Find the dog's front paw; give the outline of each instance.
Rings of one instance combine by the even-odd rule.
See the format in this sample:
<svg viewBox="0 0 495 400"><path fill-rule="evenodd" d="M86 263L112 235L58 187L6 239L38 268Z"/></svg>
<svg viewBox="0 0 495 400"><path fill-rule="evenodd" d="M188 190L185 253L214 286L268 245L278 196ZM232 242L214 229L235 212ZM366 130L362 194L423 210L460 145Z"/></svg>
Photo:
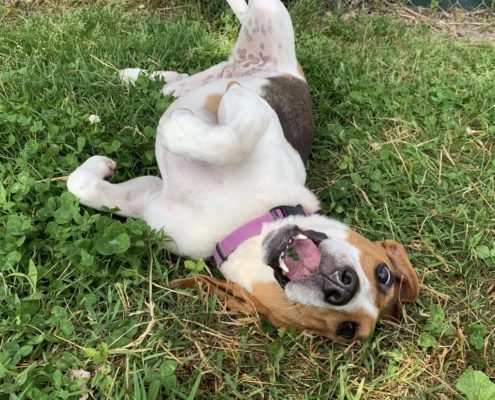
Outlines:
<svg viewBox="0 0 495 400"><path fill-rule="evenodd" d="M109 180L113 177L116 167L115 161L103 156L93 156L88 159L73 172L68 176L67 186L68 190L81 200L82 203L89 205L98 197L100 192L99 185L105 180Z"/></svg>
<svg viewBox="0 0 495 400"><path fill-rule="evenodd" d="M108 180L112 178L117 166L116 162L107 157L103 156L93 156L86 160L83 164L77 168L75 172L79 170L83 170L93 175L96 179L101 180Z"/></svg>
<svg viewBox="0 0 495 400"><path fill-rule="evenodd" d="M138 78L142 73L146 73L147 72L139 68L124 68L126 69L119 70L119 78L122 83L126 85L130 85L134 86Z"/></svg>
<svg viewBox="0 0 495 400"><path fill-rule="evenodd" d="M150 73L148 71L138 68L126 68L119 71L119 79L123 84L128 85L134 86L140 75L148 76L147 77L152 80L163 79L167 83L171 83L179 81L189 77L189 75L184 73L180 73L175 71L157 71Z"/></svg>

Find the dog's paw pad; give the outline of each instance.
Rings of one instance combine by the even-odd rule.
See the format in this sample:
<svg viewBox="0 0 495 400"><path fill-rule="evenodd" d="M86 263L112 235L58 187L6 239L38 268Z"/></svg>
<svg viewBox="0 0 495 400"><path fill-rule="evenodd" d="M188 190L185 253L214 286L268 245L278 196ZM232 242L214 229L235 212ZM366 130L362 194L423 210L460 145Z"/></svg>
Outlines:
<svg viewBox="0 0 495 400"><path fill-rule="evenodd" d="M104 160L105 166L103 178L103 179L107 180L111 180L113 177L117 166L116 162L108 158L104 157L101 157L106 159Z"/></svg>

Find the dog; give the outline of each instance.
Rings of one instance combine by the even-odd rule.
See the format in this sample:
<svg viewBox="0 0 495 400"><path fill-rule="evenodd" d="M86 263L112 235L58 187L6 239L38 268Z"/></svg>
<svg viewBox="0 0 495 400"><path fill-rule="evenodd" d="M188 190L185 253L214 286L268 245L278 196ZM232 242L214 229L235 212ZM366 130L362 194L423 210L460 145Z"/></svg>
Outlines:
<svg viewBox="0 0 495 400"><path fill-rule="evenodd" d="M244 0L227 0L242 25L239 37L228 60L192 76L171 71L154 72L149 78L163 77L166 82L162 93L177 97L159 120L155 145L156 157L161 176L143 176L116 185L108 181L114 174L116 162L103 156L92 156L69 175L67 187L83 204L98 210L117 209L118 215L144 219L153 229L162 230L172 239L169 246L171 251L195 259L213 258L227 281L204 275L175 281L180 287L192 287L199 283L219 296L231 309L263 315L274 326L303 328L341 342L362 341L370 335L378 319L398 319L402 303L415 302L419 289L418 278L403 247L393 240L371 242L342 223L319 214L320 206L316 197L305 185L305 165L309 157L313 135L312 106L306 79L296 57L294 34L290 15L280 0L253 0L247 5ZM120 70L120 78L129 85L146 72L138 69Z"/></svg>

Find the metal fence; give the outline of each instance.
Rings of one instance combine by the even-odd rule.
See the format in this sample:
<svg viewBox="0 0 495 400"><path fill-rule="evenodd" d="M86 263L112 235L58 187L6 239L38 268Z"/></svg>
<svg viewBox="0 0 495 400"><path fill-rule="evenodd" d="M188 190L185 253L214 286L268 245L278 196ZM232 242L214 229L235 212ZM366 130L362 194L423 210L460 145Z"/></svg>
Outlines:
<svg viewBox="0 0 495 400"><path fill-rule="evenodd" d="M448 11L454 8L458 8L462 9L466 11L474 11L484 9L494 10L495 6L495 0L404 0L408 5L424 7L434 9L440 9L444 11Z"/></svg>
<svg viewBox="0 0 495 400"><path fill-rule="evenodd" d="M371 7L380 6L380 4L402 4L413 7L422 7L428 9L447 12L456 9L464 10L468 12L487 11L495 12L495 0L384 0L323 0L330 9L339 10L348 8ZM291 0L282 0L290 3Z"/></svg>

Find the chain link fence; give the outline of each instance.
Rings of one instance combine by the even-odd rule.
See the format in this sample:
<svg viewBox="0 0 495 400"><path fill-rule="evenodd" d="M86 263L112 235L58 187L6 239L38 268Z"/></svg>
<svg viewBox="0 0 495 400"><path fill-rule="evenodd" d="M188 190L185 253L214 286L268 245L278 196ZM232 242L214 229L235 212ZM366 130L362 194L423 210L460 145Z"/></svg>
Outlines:
<svg viewBox="0 0 495 400"><path fill-rule="evenodd" d="M325 4L331 9L338 10L349 8L358 8L362 7L367 8L373 8L382 6L385 4L401 4L412 7L420 7L434 11L443 11L445 12L457 9L469 12L486 11L490 11L495 12L495 0L389 0L385 1L381 0L324 0ZM289 3L290 3L290 0L281 0Z"/></svg>
<svg viewBox="0 0 495 400"><path fill-rule="evenodd" d="M419 6L434 9L439 9L444 11L448 11L454 8L458 8L462 9L466 11L474 11L483 9L494 10L495 8L495 0L405 0L405 3L412 6Z"/></svg>

